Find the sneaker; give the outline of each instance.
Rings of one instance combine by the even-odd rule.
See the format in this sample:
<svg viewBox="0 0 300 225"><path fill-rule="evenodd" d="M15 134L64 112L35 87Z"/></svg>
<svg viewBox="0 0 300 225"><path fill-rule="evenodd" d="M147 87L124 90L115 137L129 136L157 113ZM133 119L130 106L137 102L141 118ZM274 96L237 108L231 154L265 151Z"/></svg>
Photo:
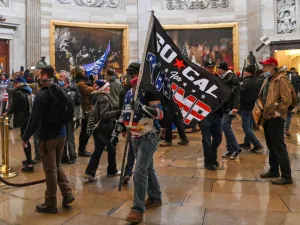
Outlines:
<svg viewBox="0 0 300 225"><path fill-rule="evenodd" d="M94 176L87 174L86 173L83 177L83 178L88 180L90 182L96 182L97 180L98 179Z"/></svg>
<svg viewBox="0 0 300 225"><path fill-rule="evenodd" d="M285 133L287 137L291 137L291 132L290 134L289 130L284 130L284 134Z"/></svg>
<svg viewBox="0 0 300 225"><path fill-rule="evenodd" d="M75 199L74 195L71 193L70 194L64 197L63 196L62 205L64 207L66 207L74 201Z"/></svg>
<svg viewBox="0 0 300 225"><path fill-rule="evenodd" d="M161 206L162 205L162 201L161 199L159 200L153 200L149 198L145 201L145 208L148 209Z"/></svg>
<svg viewBox="0 0 300 225"><path fill-rule="evenodd" d="M277 185L293 184L293 180L290 176L290 178L286 178L281 177L277 178L271 180L272 184Z"/></svg>
<svg viewBox="0 0 300 225"><path fill-rule="evenodd" d="M216 166L212 164L206 164L205 162L204 167L205 169L213 171L216 170Z"/></svg>
<svg viewBox="0 0 300 225"><path fill-rule="evenodd" d="M29 166L31 165L26 165L22 168L22 172L27 173L33 173L34 172L34 168L33 165Z"/></svg>
<svg viewBox="0 0 300 225"><path fill-rule="evenodd" d="M130 180L130 176L129 175L125 175L122 179L122 184L128 184L128 183Z"/></svg>
<svg viewBox="0 0 300 225"><path fill-rule="evenodd" d="M126 221L132 223L132 224L136 224L140 222L143 218L143 214L137 211L132 209L128 215L127 216Z"/></svg>
<svg viewBox="0 0 300 225"><path fill-rule="evenodd" d="M77 158L70 158L67 163L68 164L74 164L76 162Z"/></svg>
<svg viewBox="0 0 300 225"><path fill-rule="evenodd" d="M261 144L260 146L252 148L250 151L250 152L255 153L256 153L264 148L263 147Z"/></svg>
<svg viewBox="0 0 300 225"><path fill-rule="evenodd" d="M230 157L231 160L235 160L242 151L240 148L238 151L233 152L231 156Z"/></svg>
<svg viewBox="0 0 300 225"><path fill-rule="evenodd" d="M172 146L172 142L168 142L164 141L165 142L160 143L160 147L165 147Z"/></svg>
<svg viewBox="0 0 300 225"><path fill-rule="evenodd" d="M41 158L39 157L35 157L33 161L33 164L39 164L37 163L41 162Z"/></svg>
<svg viewBox="0 0 300 225"><path fill-rule="evenodd" d="M223 154L222 158L229 158L232 154L232 152L228 151L227 151Z"/></svg>
<svg viewBox="0 0 300 225"><path fill-rule="evenodd" d="M54 214L58 212L58 211L57 207L49 207L45 205L47 204L38 204L36 207L36 211L40 213L45 213Z"/></svg>
<svg viewBox="0 0 300 225"><path fill-rule="evenodd" d="M280 174L278 173L274 173L270 171L268 171L259 175L261 176L259 177L264 178L275 178L280 177Z"/></svg>
<svg viewBox="0 0 300 225"><path fill-rule="evenodd" d="M121 171L117 171L116 173L110 174L108 172L107 177L111 177L118 176L121 174Z"/></svg>
<svg viewBox="0 0 300 225"><path fill-rule="evenodd" d="M187 140L181 140L177 143L180 145L186 145L190 142Z"/></svg>
<svg viewBox="0 0 300 225"><path fill-rule="evenodd" d="M239 143L240 148L247 150L251 149L251 145L248 145L244 143L240 144Z"/></svg>

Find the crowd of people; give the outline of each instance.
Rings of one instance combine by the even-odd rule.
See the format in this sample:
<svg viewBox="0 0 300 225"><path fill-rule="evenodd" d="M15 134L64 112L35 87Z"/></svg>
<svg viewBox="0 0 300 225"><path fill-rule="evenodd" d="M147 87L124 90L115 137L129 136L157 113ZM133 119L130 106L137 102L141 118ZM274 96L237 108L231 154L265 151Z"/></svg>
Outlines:
<svg viewBox="0 0 300 225"><path fill-rule="evenodd" d="M62 167L62 163L74 164L78 157L91 157L83 178L90 182L97 181L96 174L102 153L106 148L108 155L107 177L120 176L116 161L116 148L118 144L120 134L129 140L127 162L122 180L123 184L127 184L133 175L134 191L134 197L133 206L127 217L127 221L134 223L141 222L145 209L161 206L162 202L160 187L153 165L153 156L158 147L172 146L173 132L173 124L175 124L180 138L179 145L188 145L189 141L185 131L180 110L177 106L165 100L152 86L136 89L139 75L140 63L132 62L127 69L127 74L119 78L113 69L106 69L104 79L95 79L88 77L84 68L77 66L72 68L69 72L63 71L57 73L53 67L46 64L44 58L37 65L38 70L35 74L30 70L18 73L16 77L8 82L8 78L1 74L0 85L6 80L9 97L7 110L3 109L2 116L10 116L14 128L20 128L23 146L26 159L22 162L23 166L22 172L34 172L34 165L41 161L45 172L47 189L45 196L45 203L37 205L36 210L42 213L57 213L57 185L59 186L63 197L62 205L67 206L75 200L67 177ZM226 62L215 63L211 60L205 61L204 68L214 76L218 76L232 92L224 106L199 123L202 135L205 169L214 170L220 167L217 154L224 133L227 149L222 157L226 159L235 160L243 150L249 150L254 154L262 150L263 146L256 136L253 130L254 125L263 125L266 144L269 151L270 170L261 174L261 178L274 178L271 183L280 185L293 183L289 158L284 136L291 136L289 128L295 105L295 96L298 92L299 86L299 77L294 68L287 72L285 67L280 68L276 59L269 58L259 63L263 66L262 71L257 69L257 65L249 65L243 69L242 79L228 67ZM238 114L242 117L242 127L245 134L243 143L238 143L231 125ZM87 145L92 135L94 140L94 153L87 152ZM79 145L76 151L74 131L80 126ZM260 119L254 118L252 112L255 107L262 107ZM35 154L33 159L30 139L33 135ZM132 116L133 120L130 135L127 131ZM148 198L145 202L147 193Z"/></svg>

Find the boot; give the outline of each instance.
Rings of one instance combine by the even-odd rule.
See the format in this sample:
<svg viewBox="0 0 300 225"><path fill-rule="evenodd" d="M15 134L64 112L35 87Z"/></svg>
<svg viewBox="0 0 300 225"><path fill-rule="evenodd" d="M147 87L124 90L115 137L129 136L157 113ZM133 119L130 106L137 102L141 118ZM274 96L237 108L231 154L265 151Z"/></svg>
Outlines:
<svg viewBox="0 0 300 225"><path fill-rule="evenodd" d="M36 207L36 211L40 213L44 213L53 214L57 213L58 211L57 207L48 207L45 203L43 204L38 204Z"/></svg>

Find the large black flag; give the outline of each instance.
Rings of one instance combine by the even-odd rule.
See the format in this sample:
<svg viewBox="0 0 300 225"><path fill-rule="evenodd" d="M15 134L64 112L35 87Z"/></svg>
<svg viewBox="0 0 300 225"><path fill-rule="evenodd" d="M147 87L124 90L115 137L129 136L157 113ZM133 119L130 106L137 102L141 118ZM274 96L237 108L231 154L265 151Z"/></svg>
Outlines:
<svg viewBox="0 0 300 225"><path fill-rule="evenodd" d="M140 82L140 87L151 84L170 101L175 102L181 110L183 118L183 122L188 125L192 125L192 123L203 120L209 114L217 110L223 105L227 98L229 93L228 89L225 88L220 79L184 57L179 49L168 35L154 15L152 16L149 29L148 44L146 41L147 48L142 67L142 74Z"/></svg>

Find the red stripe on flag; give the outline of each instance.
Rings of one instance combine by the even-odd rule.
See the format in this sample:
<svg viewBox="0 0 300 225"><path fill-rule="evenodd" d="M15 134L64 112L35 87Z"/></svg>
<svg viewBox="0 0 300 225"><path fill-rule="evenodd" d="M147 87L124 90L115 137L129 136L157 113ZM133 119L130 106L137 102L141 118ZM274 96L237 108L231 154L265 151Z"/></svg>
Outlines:
<svg viewBox="0 0 300 225"><path fill-rule="evenodd" d="M211 112L211 108L207 105L201 101L199 99L196 104L197 105L204 110L208 112Z"/></svg>

